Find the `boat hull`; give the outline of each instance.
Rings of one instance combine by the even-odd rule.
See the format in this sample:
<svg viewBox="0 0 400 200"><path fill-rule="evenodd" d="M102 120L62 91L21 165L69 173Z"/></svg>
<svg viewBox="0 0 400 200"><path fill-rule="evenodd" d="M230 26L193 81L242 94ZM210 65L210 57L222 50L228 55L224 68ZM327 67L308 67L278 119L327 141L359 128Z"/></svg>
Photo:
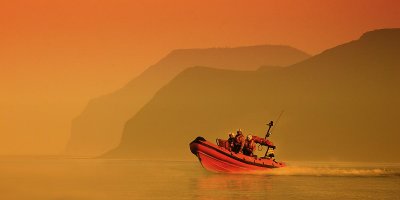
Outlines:
<svg viewBox="0 0 400 200"><path fill-rule="evenodd" d="M190 148L192 153L197 156L199 160L204 168L210 171L216 172L233 173L250 173L254 172L270 170L276 168L284 167L286 165L283 163L274 161L273 159L265 158L257 158L249 156L242 154L237 154L226 149L226 148L218 146L212 143L207 141L203 137L199 137L190 143Z"/></svg>

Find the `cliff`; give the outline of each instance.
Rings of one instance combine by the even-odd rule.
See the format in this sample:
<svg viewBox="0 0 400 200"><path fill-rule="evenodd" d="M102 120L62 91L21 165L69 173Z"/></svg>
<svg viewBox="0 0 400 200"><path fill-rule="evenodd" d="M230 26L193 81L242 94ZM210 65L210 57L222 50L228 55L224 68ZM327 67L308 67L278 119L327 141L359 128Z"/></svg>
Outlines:
<svg viewBox="0 0 400 200"><path fill-rule="evenodd" d="M82 156L94 156L99 155L115 147L120 143L123 127L126 121L137 113L154 95L157 91L180 73L186 69L195 66L205 66L222 69L245 70L254 70L263 65L286 66L303 60L310 57L305 53L290 47L282 46L262 45L264 46L255 46L231 48L191 49L174 50L164 58L154 65L150 67L142 74L133 80L124 87L113 93L91 100L83 112L72 122L71 137L66 150L66 154Z"/></svg>
<svg viewBox="0 0 400 200"><path fill-rule="evenodd" d="M241 127L246 134L250 133L260 135L264 135L265 123L276 118L283 109L284 115L273 131L272 140L278 145L277 154L280 160L300 160L377 161L400 162L397 154L400 150L398 143L400 128L397 124L400 114L400 59L397 54L400 50L400 29L371 31L365 34L359 39L325 51L300 63L283 68L269 68L245 72L195 67L185 70L164 87L134 116L126 123L121 143L117 148L107 153L103 157L114 157L152 159L194 159L188 148L190 141L200 135L211 141L218 137L226 138L228 132Z"/></svg>

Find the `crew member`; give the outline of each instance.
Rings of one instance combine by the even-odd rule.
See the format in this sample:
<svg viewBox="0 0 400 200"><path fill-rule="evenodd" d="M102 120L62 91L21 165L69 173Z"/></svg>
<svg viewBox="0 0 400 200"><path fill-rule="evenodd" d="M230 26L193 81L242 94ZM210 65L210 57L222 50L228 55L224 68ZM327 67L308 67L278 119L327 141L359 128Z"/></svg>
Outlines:
<svg viewBox="0 0 400 200"><path fill-rule="evenodd" d="M248 134L244 144L243 153L244 154L249 156L253 156L253 151L255 150L256 146L254 140L252 139L252 135Z"/></svg>
<svg viewBox="0 0 400 200"><path fill-rule="evenodd" d="M245 141L243 134L240 128L237 132L237 133L235 137L234 143L234 147L233 151L236 153L242 153Z"/></svg>
<svg viewBox="0 0 400 200"><path fill-rule="evenodd" d="M232 151L234 148L235 142L235 138L236 134L234 132L230 132L229 135L229 139L227 141L227 146L226 146L229 151Z"/></svg>

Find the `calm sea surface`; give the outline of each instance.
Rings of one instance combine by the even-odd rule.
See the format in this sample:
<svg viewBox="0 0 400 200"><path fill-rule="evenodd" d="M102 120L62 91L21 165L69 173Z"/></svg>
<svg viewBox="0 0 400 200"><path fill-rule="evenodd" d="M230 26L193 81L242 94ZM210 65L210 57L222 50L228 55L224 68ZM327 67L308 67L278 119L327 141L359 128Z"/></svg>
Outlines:
<svg viewBox="0 0 400 200"><path fill-rule="evenodd" d="M289 162L289 167L261 174L216 174L205 171L197 161L167 161L104 160L94 159L55 159L33 158L5 158L0 160L0 199L9 200L17 199L42 200L96 200L109 199L114 200L137 199L305 199L309 200L336 199L400 199L400 165L392 164L365 164L343 163L304 163Z"/></svg>

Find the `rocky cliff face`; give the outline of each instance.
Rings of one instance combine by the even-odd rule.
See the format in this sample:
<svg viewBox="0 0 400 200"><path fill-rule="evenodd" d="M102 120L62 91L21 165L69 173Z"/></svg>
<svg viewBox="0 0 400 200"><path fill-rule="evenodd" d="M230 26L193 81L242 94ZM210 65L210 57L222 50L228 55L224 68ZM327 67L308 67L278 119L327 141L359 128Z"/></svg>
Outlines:
<svg viewBox="0 0 400 200"><path fill-rule="evenodd" d="M177 50L173 51L163 59L156 64L150 67L142 74L133 80L124 87L113 93L91 100L85 109L72 123L71 137L65 153L72 155L87 156L92 156L99 155L119 145L124 125L128 119L134 116L154 95L157 91L180 73L186 69L195 66L205 66L222 69L242 70L254 70L262 65L285 66L299 62L310 57L305 53L290 47L284 46L277 46L265 45L263 46L254 46L234 48L190 49Z"/></svg>
<svg viewBox="0 0 400 200"><path fill-rule="evenodd" d="M211 141L218 137L227 137L227 132L240 127L247 133L264 135L265 123L279 115L281 109L285 111L271 138L278 145L277 154L281 159L304 160L376 161L400 162L397 153L400 149L398 144L400 128L397 124L400 114L400 59L398 55L400 51L400 29L395 29L371 31L365 34L358 40L338 46L297 64L284 68L263 68L257 71L248 71L244 72L196 67L185 70L164 87L134 116L126 123L121 143L117 148L104 155L106 157L122 157L154 159L194 159L188 148L189 141L200 135Z"/></svg>

